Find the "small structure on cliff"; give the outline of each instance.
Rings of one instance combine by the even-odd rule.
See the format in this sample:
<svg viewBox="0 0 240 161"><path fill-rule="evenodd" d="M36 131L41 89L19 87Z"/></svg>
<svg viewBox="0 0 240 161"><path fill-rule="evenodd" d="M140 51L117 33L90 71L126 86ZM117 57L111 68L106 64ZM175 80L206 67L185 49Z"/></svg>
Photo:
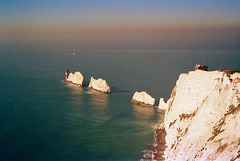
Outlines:
<svg viewBox="0 0 240 161"><path fill-rule="evenodd" d="M208 71L208 66L201 64L196 64L195 67L195 72L197 70L201 70Z"/></svg>

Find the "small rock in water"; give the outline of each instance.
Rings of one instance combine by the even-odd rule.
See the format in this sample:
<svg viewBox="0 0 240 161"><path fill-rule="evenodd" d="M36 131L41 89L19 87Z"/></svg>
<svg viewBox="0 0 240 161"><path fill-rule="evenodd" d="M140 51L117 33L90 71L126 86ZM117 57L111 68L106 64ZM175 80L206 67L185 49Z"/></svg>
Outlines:
<svg viewBox="0 0 240 161"><path fill-rule="evenodd" d="M144 91L140 92L136 91L133 96L132 98L132 102L135 103L137 103L149 105L153 106L155 103L155 98L152 97Z"/></svg>
<svg viewBox="0 0 240 161"><path fill-rule="evenodd" d="M159 111L165 113L167 111L168 107L168 103L169 102L165 103L163 98L160 98L158 109Z"/></svg>
<svg viewBox="0 0 240 161"><path fill-rule="evenodd" d="M95 79L92 77L91 76L89 87L90 88L103 92L108 93L112 92L111 91L111 90L109 86L106 81L106 80L101 79L103 78Z"/></svg>
<svg viewBox="0 0 240 161"><path fill-rule="evenodd" d="M77 70L74 74L72 73L69 74L67 80L68 81L74 83L72 84L83 85L83 83L84 79L82 74L78 71Z"/></svg>
<svg viewBox="0 0 240 161"><path fill-rule="evenodd" d="M143 154L143 157L146 159L152 159L153 157L153 151L147 150L142 151L146 154Z"/></svg>

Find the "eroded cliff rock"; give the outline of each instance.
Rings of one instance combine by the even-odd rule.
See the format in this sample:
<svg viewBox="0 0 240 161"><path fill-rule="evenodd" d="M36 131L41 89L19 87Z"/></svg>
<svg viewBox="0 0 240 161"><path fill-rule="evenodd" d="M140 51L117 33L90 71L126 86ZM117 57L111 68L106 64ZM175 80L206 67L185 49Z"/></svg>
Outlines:
<svg viewBox="0 0 240 161"><path fill-rule="evenodd" d="M165 113L167 111L168 107L168 102L166 103L164 102L164 98L160 98L158 107L158 111Z"/></svg>
<svg viewBox="0 0 240 161"><path fill-rule="evenodd" d="M185 74L181 74L171 95L168 101L168 106L165 116L165 129L167 133L166 140L167 149L165 151L165 159L168 160L226 160L240 160L240 72L218 71L210 71L212 72L197 70Z"/></svg>
<svg viewBox="0 0 240 161"><path fill-rule="evenodd" d="M67 80L68 81L74 84L81 85L83 85L83 81L84 79L82 74L78 71L77 70L74 74L72 73L69 74Z"/></svg>
<svg viewBox="0 0 240 161"><path fill-rule="evenodd" d="M92 76L90 80L89 88L92 88L99 91L107 93L111 92L111 90L108 84L107 84L106 80L101 79L103 78L96 79L95 80Z"/></svg>
<svg viewBox="0 0 240 161"><path fill-rule="evenodd" d="M153 106L155 103L155 98L152 97L144 91L140 92L136 91L133 96L132 98L132 102L135 103L137 103L149 105Z"/></svg>

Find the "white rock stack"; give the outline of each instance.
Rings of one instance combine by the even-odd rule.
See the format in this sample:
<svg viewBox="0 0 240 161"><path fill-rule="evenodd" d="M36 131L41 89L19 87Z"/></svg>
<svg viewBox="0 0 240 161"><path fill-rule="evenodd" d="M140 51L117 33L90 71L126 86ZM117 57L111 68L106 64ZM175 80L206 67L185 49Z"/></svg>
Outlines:
<svg viewBox="0 0 240 161"><path fill-rule="evenodd" d="M212 71L210 72L198 70L180 75L175 87L168 102L169 107L165 114L165 126L167 134L166 141L167 148L165 154L166 160L212 160L240 160L240 79L240 73L236 72Z"/></svg>
<svg viewBox="0 0 240 161"><path fill-rule="evenodd" d="M132 102L134 103L138 103L142 104L151 105L153 106L155 103L155 98L152 97L144 91L140 92L136 91L133 96L132 98Z"/></svg>
<svg viewBox="0 0 240 161"><path fill-rule="evenodd" d="M68 81L74 84L81 85L82 86L83 85L83 81L84 79L82 74L78 71L77 70L74 74L72 73L69 74L67 80Z"/></svg>
<svg viewBox="0 0 240 161"><path fill-rule="evenodd" d="M167 111L168 107L168 103L166 103L164 102L164 98L160 98L159 103L158 109L160 112L164 112L165 113Z"/></svg>
<svg viewBox="0 0 240 161"><path fill-rule="evenodd" d="M90 88L103 92L107 93L111 92L111 90L109 86L106 81L106 80L101 79L103 78L95 79L92 77L91 76L89 87Z"/></svg>

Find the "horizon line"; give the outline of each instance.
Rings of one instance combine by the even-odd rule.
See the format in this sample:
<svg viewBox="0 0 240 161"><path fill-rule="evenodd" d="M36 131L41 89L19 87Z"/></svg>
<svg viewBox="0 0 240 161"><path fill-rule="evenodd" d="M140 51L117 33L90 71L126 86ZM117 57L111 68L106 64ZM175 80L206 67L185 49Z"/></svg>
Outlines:
<svg viewBox="0 0 240 161"><path fill-rule="evenodd" d="M117 48L101 49L88 49L72 48L64 48L66 49L62 48L63 49L59 48L10 48L6 47L8 48L0 48L0 50L57 50L55 51L60 50L66 50L83 51L98 51L96 50L103 51L112 51L110 50L115 51L113 50L118 51L122 50L135 51L240 51L240 49L137 49L137 48L135 49L131 48L133 49L128 48L124 49Z"/></svg>

